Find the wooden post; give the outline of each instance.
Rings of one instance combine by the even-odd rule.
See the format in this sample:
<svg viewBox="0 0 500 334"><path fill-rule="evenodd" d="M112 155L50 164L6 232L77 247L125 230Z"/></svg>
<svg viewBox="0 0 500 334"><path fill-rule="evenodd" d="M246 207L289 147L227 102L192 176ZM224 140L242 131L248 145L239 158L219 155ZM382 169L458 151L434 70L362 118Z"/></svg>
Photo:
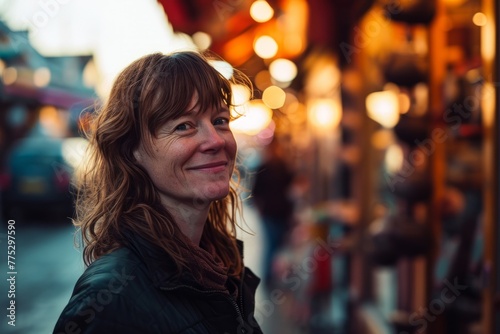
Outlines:
<svg viewBox="0 0 500 334"><path fill-rule="evenodd" d="M484 333L500 333L500 317L498 304L500 285L500 258L498 254L500 237L500 230L498 226L499 212L499 190L500 186L498 177L499 139L500 122L499 117L499 103L500 99L498 86L500 62L498 58L500 46L498 42L500 10L497 0L483 0L483 12L487 17L487 25L481 28L481 50L483 61L484 76L486 81L483 88L482 101L484 140L483 150L484 154L484 238L485 242L484 255L484 280L485 288L483 292L483 310L482 325Z"/></svg>

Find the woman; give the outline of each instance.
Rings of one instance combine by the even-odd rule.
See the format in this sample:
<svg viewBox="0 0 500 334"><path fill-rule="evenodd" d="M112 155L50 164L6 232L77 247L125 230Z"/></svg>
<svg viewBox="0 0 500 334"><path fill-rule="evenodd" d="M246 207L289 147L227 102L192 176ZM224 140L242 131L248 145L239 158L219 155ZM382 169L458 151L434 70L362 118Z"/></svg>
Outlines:
<svg viewBox="0 0 500 334"><path fill-rule="evenodd" d="M133 62L117 78L106 104L93 121L90 139L90 163L80 175L75 224L80 227L84 243L84 258L88 267L76 284L72 297L56 324L54 333L262 333L254 318L254 295L259 279L242 263L242 245L235 237L239 198L232 184L236 150L236 143L229 127L231 99L231 83L210 65L209 59L195 52L178 52L170 55L152 54ZM240 74L246 84L249 80Z"/></svg>

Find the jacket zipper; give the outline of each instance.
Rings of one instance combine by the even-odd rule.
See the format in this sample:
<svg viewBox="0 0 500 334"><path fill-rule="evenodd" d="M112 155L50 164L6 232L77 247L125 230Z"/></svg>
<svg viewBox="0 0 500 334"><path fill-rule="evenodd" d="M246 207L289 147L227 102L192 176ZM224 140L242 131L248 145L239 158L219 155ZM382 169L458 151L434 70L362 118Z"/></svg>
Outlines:
<svg viewBox="0 0 500 334"><path fill-rule="evenodd" d="M245 275L245 268L243 267L241 275L240 283L238 289L239 287L238 295L239 295L238 299L240 303L240 306L241 314L246 314L244 309L243 296L243 283Z"/></svg>

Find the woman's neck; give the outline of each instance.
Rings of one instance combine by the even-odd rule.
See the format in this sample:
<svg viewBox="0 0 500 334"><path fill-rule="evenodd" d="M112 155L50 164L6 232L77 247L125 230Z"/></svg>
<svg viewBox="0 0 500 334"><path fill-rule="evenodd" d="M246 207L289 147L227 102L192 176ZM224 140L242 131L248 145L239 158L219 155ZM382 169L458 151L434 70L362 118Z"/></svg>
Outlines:
<svg viewBox="0 0 500 334"><path fill-rule="evenodd" d="M174 219L182 233L188 237L194 244L199 245L204 228L206 222L208 217L209 206L201 208L194 208L185 204L181 204L176 206L169 206L165 208L172 214Z"/></svg>

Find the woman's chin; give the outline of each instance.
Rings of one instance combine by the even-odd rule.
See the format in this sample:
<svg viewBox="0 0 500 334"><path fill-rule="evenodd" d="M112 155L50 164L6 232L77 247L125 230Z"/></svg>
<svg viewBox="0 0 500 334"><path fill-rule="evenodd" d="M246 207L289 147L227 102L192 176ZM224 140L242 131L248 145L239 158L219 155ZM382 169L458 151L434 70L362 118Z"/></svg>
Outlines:
<svg viewBox="0 0 500 334"><path fill-rule="evenodd" d="M222 184L213 184L200 191L200 199L204 200L205 201L210 202L222 199L226 197L229 193L230 189L229 185L226 183Z"/></svg>

